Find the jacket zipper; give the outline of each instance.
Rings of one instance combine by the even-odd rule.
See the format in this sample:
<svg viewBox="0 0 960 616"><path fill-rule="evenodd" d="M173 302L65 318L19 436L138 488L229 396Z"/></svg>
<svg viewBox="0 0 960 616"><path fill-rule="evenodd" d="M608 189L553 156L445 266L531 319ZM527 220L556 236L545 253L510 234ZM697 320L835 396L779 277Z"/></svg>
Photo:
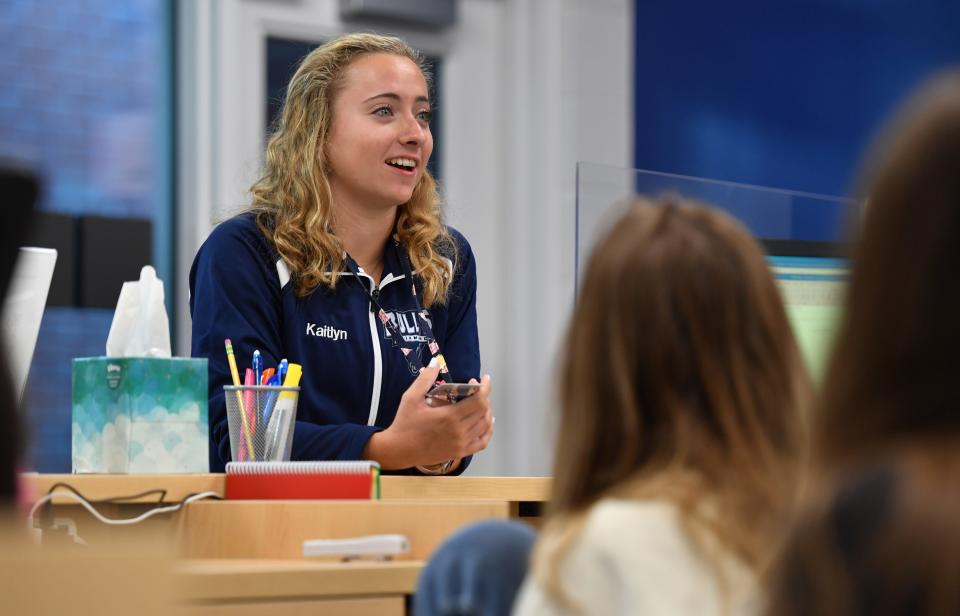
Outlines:
<svg viewBox="0 0 960 616"><path fill-rule="evenodd" d="M377 326L377 317L375 305L368 300L369 307L368 312L368 318L370 329L372 346L374 357L374 374L370 408L368 419L368 426L375 425L379 409L379 400L382 386L383 366L380 338ZM394 278L391 272L383 279L378 288L368 274L360 273L370 280L372 287L371 294L379 300L380 291L388 284L406 277L402 275Z"/></svg>

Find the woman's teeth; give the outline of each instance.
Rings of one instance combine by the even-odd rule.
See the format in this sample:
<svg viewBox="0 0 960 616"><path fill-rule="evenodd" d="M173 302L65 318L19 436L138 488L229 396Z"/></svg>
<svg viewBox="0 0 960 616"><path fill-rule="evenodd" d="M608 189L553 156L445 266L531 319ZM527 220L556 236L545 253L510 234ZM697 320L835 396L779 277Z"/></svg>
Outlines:
<svg viewBox="0 0 960 616"><path fill-rule="evenodd" d="M416 163L414 160L405 158L395 158L387 161L387 164L396 167L407 170L411 170L415 169Z"/></svg>

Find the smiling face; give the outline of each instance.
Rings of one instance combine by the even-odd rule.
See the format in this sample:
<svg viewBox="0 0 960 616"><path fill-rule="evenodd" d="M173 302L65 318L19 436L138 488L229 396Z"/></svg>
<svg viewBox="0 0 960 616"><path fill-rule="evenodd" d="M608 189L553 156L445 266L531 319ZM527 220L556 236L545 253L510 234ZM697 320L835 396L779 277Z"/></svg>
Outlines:
<svg viewBox="0 0 960 616"><path fill-rule="evenodd" d="M346 207L378 210L395 207L408 201L424 172L433 148L433 141L429 126L430 108L426 81L418 66L408 58L384 53L376 53L360 56L344 70L341 87L333 100L333 117L325 148L330 172L330 183L335 208Z"/></svg>

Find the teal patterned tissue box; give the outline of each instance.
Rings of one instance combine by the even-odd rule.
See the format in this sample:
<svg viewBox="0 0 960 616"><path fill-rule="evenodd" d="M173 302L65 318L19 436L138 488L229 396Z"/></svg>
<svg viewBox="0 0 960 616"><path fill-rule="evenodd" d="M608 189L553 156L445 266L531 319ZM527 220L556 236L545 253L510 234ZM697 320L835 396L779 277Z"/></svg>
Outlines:
<svg viewBox="0 0 960 616"><path fill-rule="evenodd" d="M72 466L75 473L208 473L208 368L206 358L117 358L74 358L72 369Z"/></svg>

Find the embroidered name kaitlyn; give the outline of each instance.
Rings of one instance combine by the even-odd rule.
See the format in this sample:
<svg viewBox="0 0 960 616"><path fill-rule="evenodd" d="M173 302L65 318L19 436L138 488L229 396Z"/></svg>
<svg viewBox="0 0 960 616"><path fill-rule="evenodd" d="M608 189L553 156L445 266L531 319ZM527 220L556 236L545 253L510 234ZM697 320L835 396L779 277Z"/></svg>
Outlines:
<svg viewBox="0 0 960 616"><path fill-rule="evenodd" d="M338 329L329 325L318 325L307 321L305 335L326 338L334 341L347 340L348 338L348 332L343 329Z"/></svg>

